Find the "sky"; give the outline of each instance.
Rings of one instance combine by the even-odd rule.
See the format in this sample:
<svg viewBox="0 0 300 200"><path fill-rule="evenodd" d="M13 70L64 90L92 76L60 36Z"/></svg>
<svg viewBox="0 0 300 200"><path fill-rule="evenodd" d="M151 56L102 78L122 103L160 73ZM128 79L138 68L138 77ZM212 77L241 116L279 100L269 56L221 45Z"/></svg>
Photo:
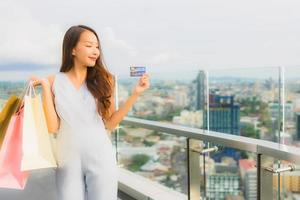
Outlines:
<svg viewBox="0 0 300 200"><path fill-rule="evenodd" d="M130 65L142 65L147 67L147 71L154 75L169 74L192 73L199 69L221 69L244 68L250 72L252 68L287 66L294 69L300 66L300 0L186 0L182 1L176 0L79 0L50 0L46 1L30 0L1 0L0 7L0 65L0 80L9 79L22 79L32 75L38 75L42 76L59 71L61 59L61 47L64 34L70 26L81 24L87 25L95 29L99 36L105 60L109 70L114 74L120 76L128 76Z"/></svg>

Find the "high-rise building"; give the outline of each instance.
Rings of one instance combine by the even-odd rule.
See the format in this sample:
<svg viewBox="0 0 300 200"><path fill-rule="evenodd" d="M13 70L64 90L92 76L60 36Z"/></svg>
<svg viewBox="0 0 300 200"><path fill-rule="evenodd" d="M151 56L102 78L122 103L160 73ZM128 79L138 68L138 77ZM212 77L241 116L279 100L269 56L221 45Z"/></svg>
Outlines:
<svg viewBox="0 0 300 200"><path fill-rule="evenodd" d="M271 116L272 117L278 119L279 119L279 116L281 116L283 111L283 105L281 105L277 102L272 102L268 104L268 110ZM290 121L292 121L294 118L294 107L293 103L289 102L286 102L284 108L285 109L284 112L285 120Z"/></svg>
<svg viewBox="0 0 300 200"><path fill-rule="evenodd" d="M196 92L197 97L196 108L198 110L203 110L204 108L205 102L206 96L205 98L206 82L206 76L204 71L199 71L196 81L197 93Z"/></svg>
<svg viewBox="0 0 300 200"><path fill-rule="evenodd" d="M288 192L299 193L300 191L300 176L296 173L285 173L285 174L280 176L280 181L278 185L278 177L274 178L273 179L273 187L275 188L279 188L277 187L283 188Z"/></svg>
<svg viewBox="0 0 300 200"><path fill-rule="evenodd" d="M208 178L206 188L206 194L208 198L209 199L220 200L224 200L227 196L231 195L238 196L240 193L240 188L239 186L240 178L238 174L226 173L219 173L217 174L212 174L208 176Z"/></svg>
<svg viewBox="0 0 300 200"><path fill-rule="evenodd" d="M246 200L256 200L257 198L257 175L256 162L255 160L247 159L240 159L239 162L240 174L244 188L243 188Z"/></svg>
<svg viewBox="0 0 300 200"><path fill-rule="evenodd" d="M189 95L191 99L190 103L193 110L204 110L204 108L206 100L206 92L205 94L206 88L206 75L204 71L200 70L195 80L194 79L191 85L190 92L191 94Z"/></svg>
<svg viewBox="0 0 300 200"><path fill-rule="evenodd" d="M252 169L247 170L244 181L245 193L246 200L256 200L257 198L257 172L256 168L252 168Z"/></svg>
<svg viewBox="0 0 300 200"><path fill-rule="evenodd" d="M188 104L188 96L186 92L184 91L176 91L175 100L175 105L181 107L186 107Z"/></svg>
<svg viewBox="0 0 300 200"><path fill-rule="evenodd" d="M210 94L209 97L209 117L205 115L204 120L204 128L207 128L208 124L207 123L207 117L208 119L209 118L209 130L237 135L240 135L240 106L234 102L234 96L222 96L214 94Z"/></svg>

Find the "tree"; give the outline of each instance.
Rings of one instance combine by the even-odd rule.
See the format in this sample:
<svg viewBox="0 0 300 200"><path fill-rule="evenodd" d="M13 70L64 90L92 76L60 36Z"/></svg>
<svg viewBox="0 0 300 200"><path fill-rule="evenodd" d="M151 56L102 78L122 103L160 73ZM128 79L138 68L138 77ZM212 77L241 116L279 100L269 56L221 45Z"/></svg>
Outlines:
<svg viewBox="0 0 300 200"><path fill-rule="evenodd" d="M155 142L144 140L143 142L145 146L149 147L154 145L155 143Z"/></svg>
<svg viewBox="0 0 300 200"><path fill-rule="evenodd" d="M137 154L133 156L131 160L131 164L129 166L129 170L135 172L135 171L139 171L141 166L142 166L150 160L150 157L148 155L144 154Z"/></svg>
<svg viewBox="0 0 300 200"><path fill-rule="evenodd" d="M259 136L259 130L255 130L254 127L254 125L246 123L242 128L241 131L241 135L247 137L253 138L257 138L258 140Z"/></svg>

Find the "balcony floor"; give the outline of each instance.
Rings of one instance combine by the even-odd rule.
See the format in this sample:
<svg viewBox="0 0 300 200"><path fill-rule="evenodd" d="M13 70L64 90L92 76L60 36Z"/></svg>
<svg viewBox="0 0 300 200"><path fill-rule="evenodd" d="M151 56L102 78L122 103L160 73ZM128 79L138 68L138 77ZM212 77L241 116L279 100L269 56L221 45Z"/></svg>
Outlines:
<svg viewBox="0 0 300 200"><path fill-rule="evenodd" d="M26 187L24 190L20 190L8 189L0 188L0 199L3 200L42 200L40 199L47 200L54 200L58 198L56 198L55 185L55 181L54 176L55 178L54 170L40 170L38 171L33 173L28 180ZM122 198L122 199L118 198L118 200L126 200Z"/></svg>

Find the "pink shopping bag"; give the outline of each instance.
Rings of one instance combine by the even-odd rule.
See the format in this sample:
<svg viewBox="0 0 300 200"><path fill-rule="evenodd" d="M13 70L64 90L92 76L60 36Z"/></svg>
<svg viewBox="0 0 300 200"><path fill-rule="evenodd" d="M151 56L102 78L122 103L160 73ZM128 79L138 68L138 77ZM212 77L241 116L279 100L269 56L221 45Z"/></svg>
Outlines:
<svg viewBox="0 0 300 200"><path fill-rule="evenodd" d="M22 135L23 117L24 109L22 108L15 114L14 114L10 121L0 152L0 187L3 188L20 189L24 189L28 178L28 172L21 172L22 148Z"/></svg>

